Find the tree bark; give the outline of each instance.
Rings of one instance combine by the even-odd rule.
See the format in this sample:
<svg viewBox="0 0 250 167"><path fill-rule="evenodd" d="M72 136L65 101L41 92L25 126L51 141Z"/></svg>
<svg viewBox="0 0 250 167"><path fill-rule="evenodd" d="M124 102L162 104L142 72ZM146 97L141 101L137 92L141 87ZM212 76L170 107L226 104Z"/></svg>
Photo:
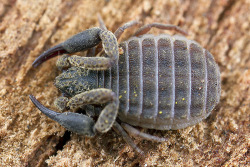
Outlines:
<svg viewBox="0 0 250 167"><path fill-rule="evenodd" d="M45 0L34 1L30 0L1 0L0 5L0 121L0 163L4 166L132 166L224 166L232 166L247 165L249 157L249 144L250 91L249 87L250 83L250 19L249 15L250 5L249 0L189 0L185 1L179 0L166 1L162 0L133 1L97 0L76 0L72 1L58 0L53 1ZM168 142L156 143L137 138L133 140L146 154L142 159L126 144L120 135L111 130L107 133L98 135L92 139L88 139L76 134L71 134L59 125L42 114L31 102L27 95L34 94L43 105L56 110L52 103L60 94L53 84L55 77L60 73L55 65L56 58L51 59L37 68L32 68L31 64L42 52L81 31L92 27L99 26L97 16L98 12L101 15L108 29L114 32L118 27L129 21L137 19L144 24L156 22L178 25L189 32L188 39L195 40L212 53L221 70L222 90L220 103L208 118L195 126L175 131L160 131L139 129L154 135L168 138ZM126 39L136 31L137 27L128 30L122 35L122 40ZM154 29L149 32L155 34L164 33L174 34L174 32Z"/></svg>

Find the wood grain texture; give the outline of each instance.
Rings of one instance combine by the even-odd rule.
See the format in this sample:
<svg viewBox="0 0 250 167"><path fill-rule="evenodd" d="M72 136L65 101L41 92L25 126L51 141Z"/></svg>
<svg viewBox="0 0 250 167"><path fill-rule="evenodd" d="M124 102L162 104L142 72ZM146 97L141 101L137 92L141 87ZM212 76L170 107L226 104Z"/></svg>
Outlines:
<svg viewBox="0 0 250 167"><path fill-rule="evenodd" d="M57 0L53 1L45 0L32 1L28 0L0 0L0 164L4 166L132 166L173 166L236 166L249 164L249 157L250 133L249 129L250 79L250 25L249 11L250 7L250 0L189 0L185 1L179 0L166 1L162 0L129 1L77 0L71 1ZM122 140L121 136L112 131L105 134L99 135L92 139L88 139L76 134L69 135L60 125L52 121L38 111L27 96L32 93L37 97L39 101L54 110L53 102L60 94L53 84L55 78L59 73L55 66L56 58L52 59L35 69L31 67L32 62L44 51L81 31L98 25L97 13L101 14L108 29L114 31L122 24L135 19L141 20L143 24L157 22L177 25L190 32L187 38L195 40L212 53L221 70L222 88L221 100L219 105L206 120L195 126L189 127L182 130L170 131L141 130L157 136L162 136L168 138L168 142L160 143L155 143L136 138L135 142L147 153L141 160L128 145ZM133 28L122 35L123 39L134 33ZM151 33L159 34L165 32L172 34L172 32L153 29Z"/></svg>

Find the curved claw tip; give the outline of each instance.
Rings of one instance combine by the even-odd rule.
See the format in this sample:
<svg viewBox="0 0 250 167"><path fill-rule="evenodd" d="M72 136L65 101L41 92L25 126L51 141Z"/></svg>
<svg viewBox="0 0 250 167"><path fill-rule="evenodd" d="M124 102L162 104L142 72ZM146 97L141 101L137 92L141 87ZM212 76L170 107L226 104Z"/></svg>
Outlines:
<svg viewBox="0 0 250 167"><path fill-rule="evenodd" d="M47 60L61 54L68 53L63 47L62 44L59 44L49 49L40 55L32 64L33 67L37 67L38 66Z"/></svg>
<svg viewBox="0 0 250 167"><path fill-rule="evenodd" d="M54 111L47 108L40 103L33 95L29 95L30 100L31 100L36 107L43 113L50 118L54 120L56 120L56 116L60 114L61 113L58 113Z"/></svg>

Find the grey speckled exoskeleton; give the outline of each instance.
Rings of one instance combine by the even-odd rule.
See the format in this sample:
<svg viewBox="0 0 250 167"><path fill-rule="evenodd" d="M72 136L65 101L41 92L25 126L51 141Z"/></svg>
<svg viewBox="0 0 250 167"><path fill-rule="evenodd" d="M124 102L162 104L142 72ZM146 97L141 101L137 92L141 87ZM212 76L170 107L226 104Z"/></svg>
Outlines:
<svg viewBox="0 0 250 167"><path fill-rule="evenodd" d="M34 96L30 95L32 102L46 115L59 123L70 131L83 135L93 137L97 131L103 133L108 131L112 127L123 136L126 142L130 144L137 152L143 153L134 143L124 130L125 129L129 134L160 142L167 139L143 133L131 126L162 130L179 129L194 125L207 117L219 101L221 88L220 85L220 74L218 66L215 62L213 56L196 42L179 35L171 36L167 34L163 34L156 36L149 34L145 34L153 27L169 30L174 30L186 36L186 32L176 26L157 23L148 24L140 28L132 37L118 45L117 41L125 29L132 27L139 23L136 21L132 21L125 24L116 30L114 34L107 30L101 19L99 19L101 26L89 29L75 35L64 42L53 47L42 54L34 61L33 66L36 67L48 59L60 54L65 54L57 60L57 67L63 71L56 79L55 86L60 89L64 96L59 98L54 102L60 111L69 110L74 111L75 109L82 108L86 111L86 115L72 112L67 112L59 113L51 110L45 107L36 100ZM87 57L82 57L75 55L66 55L72 53L88 50ZM95 57L98 43L102 43L103 50ZM96 122L89 116L99 116ZM118 116L119 121L116 120Z"/></svg>

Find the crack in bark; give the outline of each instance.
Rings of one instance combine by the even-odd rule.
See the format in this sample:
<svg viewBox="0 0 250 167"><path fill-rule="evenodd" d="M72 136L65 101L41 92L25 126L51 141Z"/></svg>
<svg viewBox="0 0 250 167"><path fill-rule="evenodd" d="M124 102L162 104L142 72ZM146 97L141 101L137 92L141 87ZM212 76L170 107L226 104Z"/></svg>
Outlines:
<svg viewBox="0 0 250 167"><path fill-rule="evenodd" d="M234 5L237 2L234 0L229 0L229 1L222 11L218 17L217 22L218 26L213 30L211 31L211 35L208 41L207 45L211 45L210 44L212 40L216 34L216 33L219 29L221 24L225 17L227 12L231 10L231 9ZM213 4L214 6L216 0L214 0L211 2L211 6L209 7L210 11L213 7ZM208 12L210 12L209 10Z"/></svg>
<svg viewBox="0 0 250 167"><path fill-rule="evenodd" d="M4 7L3 6L4 10L3 12L0 16L0 22L2 22L2 20L6 15L7 14L8 14L11 9L12 11L12 7L16 4L16 0L9 0L8 3L3 5Z"/></svg>

